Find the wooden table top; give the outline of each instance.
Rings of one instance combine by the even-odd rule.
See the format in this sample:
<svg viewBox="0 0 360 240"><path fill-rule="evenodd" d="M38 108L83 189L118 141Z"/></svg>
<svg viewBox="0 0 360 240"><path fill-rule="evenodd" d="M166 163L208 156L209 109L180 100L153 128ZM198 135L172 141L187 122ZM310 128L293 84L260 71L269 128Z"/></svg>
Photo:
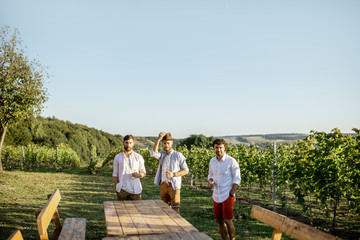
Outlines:
<svg viewBox="0 0 360 240"><path fill-rule="evenodd" d="M185 232L187 233L169 233L154 235L142 235L134 236L114 237L108 237L101 239L104 240L212 240L212 238L205 234L200 232L193 232L189 233Z"/></svg>
<svg viewBox="0 0 360 240"><path fill-rule="evenodd" d="M151 235L158 234L163 234L174 233L178 234L187 233L194 233L199 231L194 226L176 212L164 202L161 200L140 200L136 201L110 201L104 202L104 208L107 236L110 237L137 236L138 238L133 239L143 239L139 235L150 235L149 237L145 237L145 239L153 239ZM133 238L118 238L121 239L131 239ZM172 239L170 236L166 239ZM187 240L192 238L183 238ZM164 239L162 238L153 238L156 239Z"/></svg>

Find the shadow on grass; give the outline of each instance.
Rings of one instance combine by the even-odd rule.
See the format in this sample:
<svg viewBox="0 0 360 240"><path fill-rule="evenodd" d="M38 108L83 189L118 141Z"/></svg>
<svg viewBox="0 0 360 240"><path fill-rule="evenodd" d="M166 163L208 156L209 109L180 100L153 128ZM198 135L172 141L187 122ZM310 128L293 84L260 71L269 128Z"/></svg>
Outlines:
<svg viewBox="0 0 360 240"><path fill-rule="evenodd" d="M27 239L35 239L39 238L36 225L36 220L34 212L34 209L38 209L38 206L34 205L25 205L6 203L1 203L0 212L0 239L7 239L15 229L20 229L23 234L26 232Z"/></svg>
<svg viewBox="0 0 360 240"><path fill-rule="evenodd" d="M106 236L106 233L103 208L103 201L116 200L116 195L113 188L111 172L105 169L103 175L88 175L84 169L79 168L67 172L59 173L50 172L42 170L29 172L15 171L6 172L4 178L1 179L0 184L4 186L1 192L0 208L0 239L5 239L16 229L20 229L25 239L38 239L36 220L34 211L42 208L46 203L47 199L47 195L52 193L54 189L58 188L62 197L58 207L60 218L62 222L68 217L83 217L87 219L87 226L86 239L100 239ZM52 222L49 227L49 235L51 235L55 225ZM26 203L31 201L31 205Z"/></svg>

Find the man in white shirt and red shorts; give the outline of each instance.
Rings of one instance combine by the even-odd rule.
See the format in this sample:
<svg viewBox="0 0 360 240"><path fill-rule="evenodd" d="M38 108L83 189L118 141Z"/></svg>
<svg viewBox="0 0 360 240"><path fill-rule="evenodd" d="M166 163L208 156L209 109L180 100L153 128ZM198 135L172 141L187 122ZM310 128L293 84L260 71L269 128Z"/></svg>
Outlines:
<svg viewBox="0 0 360 240"><path fill-rule="evenodd" d="M144 164L144 159L140 154L133 151L134 143L135 143L133 135L126 135L123 140L124 151L116 155L114 159L113 166L113 181L116 192L118 201L131 200L141 200L142 184L141 186L140 178L143 178L146 174L146 170Z"/></svg>
<svg viewBox="0 0 360 240"><path fill-rule="evenodd" d="M232 221L233 217L233 210L235 199L235 194L241 182L240 170L239 165L235 159L225 153L228 143L223 139L217 139L213 142L213 146L216 156L210 160L208 180L209 185L213 190L213 196L214 215L218 222L222 240L227 240L229 235L231 240L235 240L235 228Z"/></svg>

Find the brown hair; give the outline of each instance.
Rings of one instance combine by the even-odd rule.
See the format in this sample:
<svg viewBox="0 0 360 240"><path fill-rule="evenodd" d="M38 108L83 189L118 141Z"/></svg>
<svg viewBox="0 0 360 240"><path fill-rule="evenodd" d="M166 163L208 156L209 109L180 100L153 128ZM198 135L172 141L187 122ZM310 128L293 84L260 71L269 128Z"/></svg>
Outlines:
<svg viewBox="0 0 360 240"><path fill-rule="evenodd" d="M219 145L223 144L225 147L226 150L228 145L228 143L224 140L226 139L215 139L212 146L214 147L216 145L214 144Z"/></svg>
<svg viewBox="0 0 360 240"><path fill-rule="evenodd" d="M134 137L131 135L127 135L123 138L123 142L124 141L132 139L134 141L135 141Z"/></svg>

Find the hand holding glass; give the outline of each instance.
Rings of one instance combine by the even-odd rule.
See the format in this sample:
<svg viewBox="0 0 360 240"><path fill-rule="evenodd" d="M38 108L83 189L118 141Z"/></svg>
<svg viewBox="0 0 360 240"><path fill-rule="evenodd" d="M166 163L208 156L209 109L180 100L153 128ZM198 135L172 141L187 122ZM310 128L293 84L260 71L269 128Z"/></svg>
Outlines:
<svg viewBox="0 0 360 240"><path fill-rule="evenodd" d="M133 169L132 172L132 177L137 178L138 178L138 174L136 169Z"/></svg>
<svg viewBox="0 0 360 240"><path fill-rule="evenodd" d="M169 168L166 168L165 170L166 176L169 180L170 178L170 173Z"/></svg>
<svg viewBox="0 0 360 240"><path fill-rule="evenodd" d="M208 180L209 186L210 187L213 189L215 187L215 183L213 178L211 178Z"/></svg>

